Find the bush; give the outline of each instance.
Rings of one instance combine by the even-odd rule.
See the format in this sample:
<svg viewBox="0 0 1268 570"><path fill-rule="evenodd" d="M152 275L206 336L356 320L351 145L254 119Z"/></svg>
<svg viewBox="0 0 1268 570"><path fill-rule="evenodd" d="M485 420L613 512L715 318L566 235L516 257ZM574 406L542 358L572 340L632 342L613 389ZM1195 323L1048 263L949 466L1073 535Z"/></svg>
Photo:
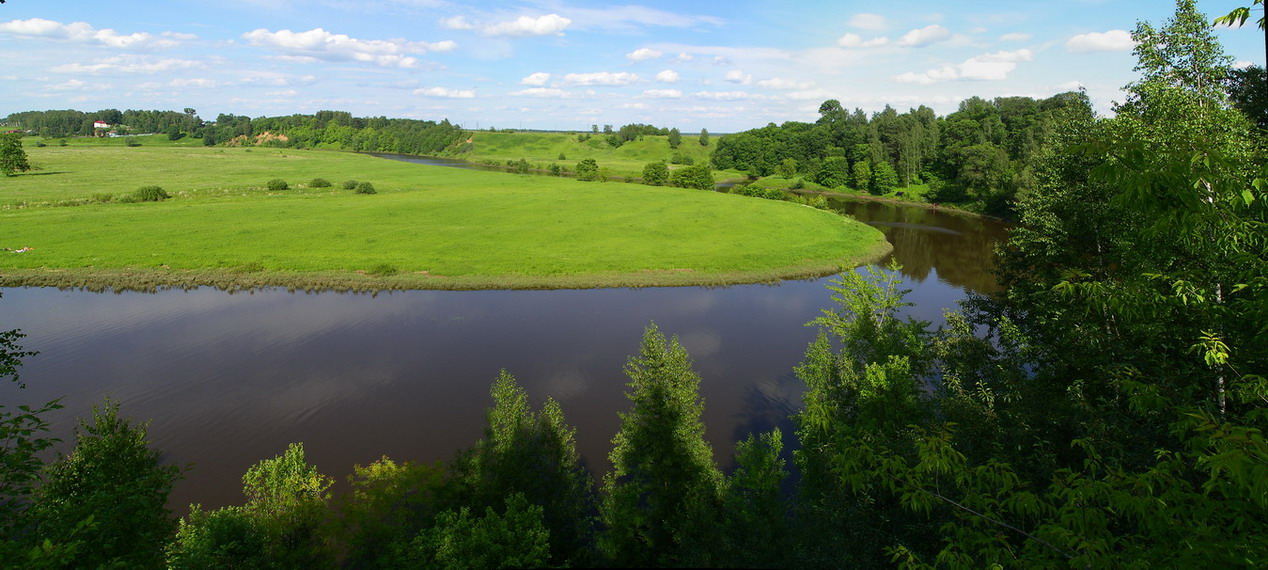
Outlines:
<svg viewBox="0 0 1268 570"><path fill-rule="evenodd" d="M377 192L372 183L368 182L360 182L356 187L356 194L376 194Z"/></svg>
<svg viewBox="0 0 1268 570"><path fill-rule="evenodd" d="M162 187L156 186L145 186L138 189L133 195L137 201L154 202L162 201L171 197L169 196Z"/></svg>
<svg viewBox="0 0 1268 570"><path fill-rule="evenodd" d="M352 190L357 188L358 182L355 180L347 180L342 183L342 188L346 190Z"/></svg>
<svg viewBox="0 0 1268 570"><path fill-rule="evenodd" d="M94 202L105 203L112 201L115 197L111 194L105 193L95 193L92 195L92 199Z"/></svg>
<svg viewBox="0 0 1268 570"><path fill-rule="evenodd" d="M326 188L332 186L331 182L323 178L315 178L309 182L309 186L313 188Z"/></svg>
<svg viewBox="0 0 1268 570"><path fill-rule="evenodd" d="M125 145L128 147L138 147L142 144L134 137L125 137Z"/></svg>
<svg viewBox="0 0 1268 570"><path fill-rule="evenodd" d="M267 184L267 189L271 191L276 191L285 190L289 188L288 184L285 180L281 179L271 179Z"/></svg>
<svg viewBox="0 0 1268 570"><path fill-rule="evenodd" d="M390 264L381 263L374 266L366 271L367 275L382 277L394 275L400 272L398 268Z"/></svg>

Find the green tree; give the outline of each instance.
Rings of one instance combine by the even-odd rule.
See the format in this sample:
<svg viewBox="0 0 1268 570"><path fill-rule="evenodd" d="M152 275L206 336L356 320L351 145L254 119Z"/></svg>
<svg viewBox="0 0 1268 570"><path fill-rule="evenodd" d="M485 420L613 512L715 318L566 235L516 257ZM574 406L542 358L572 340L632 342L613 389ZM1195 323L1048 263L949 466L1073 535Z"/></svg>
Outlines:
<svg viewBox="0 0 1268 570"><path fill-rule="evenodd" d="M872 169L872 178L870 182L869 189L873 194L882 195L891 191L898 186L899 181L897 173L891 165L887 162L878 162Z"/></svg>
<svg viewBox="0 0 1268 570"><path fill-rule="evenodd" d="M798 173L798 163L796 159L792 158L787 158L782 160L778 169L778 174L782 177L791 179Z"/></svg>
<svg viewBox="0 0 1268 570"><path fill-rule="evenodd" d="M1262 66L1250 66L1245 68L1231 70L1226 85L1232 105L1242 112L1262 129L1268 129L1268 74Z"/></svg>
<svg viewBox="0 0 1268 570"><path fill-rule="evenodd" d="M710 138L707 129L702 128L699 136L698 141L701 146L708 146L710 143Z"/></svg>
<svg viewBox="0 0 1268 570"><path fill-rule="evenodd" d="M819 184L829 188L837 188L846 185L849 180L849 163L844 157L834 156L823 160L815 180Z"/></svg>
<svg viewBox="0 0 1268 570"><path fill-rule="evenodd" d="M672 128L669 132L668 137L668 143L671 149L677 149L681 143L682 139L680 131L676 128Z"/></svg>
<svg viewBox="0 0 1268 570"><path fill-rule="evenodd" d="M599 180L600 176L599 168L597 162L591 158L587 158L578 162L574 170L576 179L582 181L595 181Z"/></svg>
<svg viewBox="0 0 1268 570"><path fill-rule="evenodd" d="M6 176L11 176L17 172L24 172L31 169L25 152L22 147L20 134L13 133L0 135L0 171Z"/></svg>
<svg viewBox="0 0 1268 570"><path fill-rule="evenodd" d="M46 561L56 563L58 559L49 557L66 555L62 561L68 564L71 556L82 543L78 538L68 543L54 545L50 540L48 556L37 552L38 559L32 560L29 556L32 548L39 542L30 510L34 493L44 464L39 455L60 440L48 436L49 424L45 417L49 413L62 407L57 399L35 407L20 404L11 408L6 404L0 404L0 559L11 561L15 564L24 559L36 566ZM0 378L6 391L23 389L26 385L20 381L18 372L22 360L38 353L24 350L17 342L24 336L19 330L0 331ZM6 394L5 401L11 401L12 394Z"/></svg>
<svg viewBox="0 0 1268 570"><path fill-rule="evenodd" d="M901 318L899 311L907 306L895 266L887 270L869 269L864 272L845 272L830 286L835 306L813 321L820 332L808 348L804 360L794 371L806 385L803 410L793 416L800 448L792 453L802 475L797 492L801 564L815 566L882 565L884 548L896 542L907 544L927 542L934 528L903 511L901 500L870 473L891 453L901 456L914 450L913 427L922 424L930 411L921 399L921 377L930 370L927 323Z"/></svg>
<svg viewBox="0 0 1268 570"><path fill-rule="evenodd" d="M872 170L869 163L866 159L861 159L854 162L850 172L849 182L849 186L858 190L866 190L870 185L872 178Z"/></svg>
<svg viewBox="0 0 1268 570"><path fill-rule="evenodd" d="M781 486L788 473L784 468L785 462L780 456L783 446L781 430L777 428L770 432L750 436L736 446L736 469L727 480L724 502L726 545L725 557L721 561L723 566L758 568L780 568L792 566L787 508L781 497Z"/></svg>
<svg viewBox="0 0 1268 570"><path fill-rule="evenodd" d="M713 190L716 186L712 170L708 164L703 163L698 165L689 166L677 169L671 172L670 179L672 185L685 188L690 188L704 190Z"/></svg>
<svg viewBox="0 0 1268 570"><path fill-rule="evenodd" d="M393 564L392 552L405 546L420 532L432 526L438 511L452 500L450 486L446 486L446 469L439 462L431 465L408 462L398 463L385 456L367 466L354 466L353 474L349 476L350 492L343 494L337 501L339 517L337 534L346 550L345 564L354 567L389 567Z"/></svg>
<svg viewBox="0 0 1268 570"><path fill-rule="evenodd" d="M653 186L662 186L669 183L669 171L667 165L661 160L656 162L648 163L644 168L642 175L642 183Z"/></svg>
<svg viewBox="0 0 1268 570"><path fill-rule="evenodd" d="M334 481L306 462L303 444L294 443L282 454L253 465L243 477L243 491L247 501L242 507L232 506L208 512L193 504L189 516L182 520L176 540L168 550L169 565L177 567L201 567L216 566L282 568L333 566L333 555L325 548L321 528L328 518L329 489Z"/></svg>
<svg viewBox="0 0 1268 570"><path fill-rule="evenodd" d="M582 466L575 444L575 430L566 423L561 409L555 400L549 398L538 413L529 407L527 395L510 374L503 369L491 389L494 406L487 411L484 438L455 461L452 472L461 485L462 503L477 510L499 508L511 495L519 495L537 508L551 539L550 558L554 564L582 564L591 558L587 550L594 535L589 514L593 508L594 491L590 476Z"/></svg>
<svg viewBox="0 0 1268 570"><path fill-rule="evenodd" d="M621 427L613 441L614 448L610 455L614 470L605 475L600 515L608 530L600 538L601 549L619 566L702 566L716 563L716 535L723 482L722 475L713 462L711 446L704 440L704 427L699 418L704 406L698 395L699 376L692 370L689 356L676 337L668 342L653 323L644 332L639 355L630 359L624 370L630 380L627 395L633 405L628 413L620 413Z"/></svg>
<svg viewBox="0 0 1268 570"><path fill-rule="evenodd" d="M468 507L441 513L433 527L420 533L408 546L397 553L394 566L446 569L471 569L536 568L545 567L548 559L550 534L543 522L542 507L532 504L519 493L507 498L502 513L486 507L483 516L474 517Z"/></svg>
<svg viewBox="0 0 1268 570"><path fill-rule="evenodd" d="M118 404L107 399L102 407L93 406L91 424L82 420L76 434L77 441L74 450L49 466L46 481L35 494L34 509L40 536L55 543L78 539L84 540L88 546L77 553L71 565L82 567L121 566L130 567L157 567L163 564L163 547L176 529L176 521L165 506L172 485L181 476L179 467L161 464L161 453L151 448L147 439L145 424L135 425L118 415ZM85 530L84 520L91 524Z"/></svg>

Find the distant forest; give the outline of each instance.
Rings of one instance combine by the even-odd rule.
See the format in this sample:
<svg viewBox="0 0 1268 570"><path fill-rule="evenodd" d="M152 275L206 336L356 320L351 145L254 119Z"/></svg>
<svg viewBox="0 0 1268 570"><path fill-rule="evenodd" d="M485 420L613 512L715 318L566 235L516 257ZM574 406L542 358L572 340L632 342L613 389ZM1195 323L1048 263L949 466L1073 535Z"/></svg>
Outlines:
<svg viewBox="0 0 1268 570"><path fill-rule="evenodd" d="M5 121L6 125L27 130L46 138L89 136L99 134L93 123L100 121L110 125L107 130L120 135L137 134L166 134L174 140L188 135L202 140L204 145L231 144L256 144L297 148L309 148L323 145L346 150L370 152L394 152L406 154L435 155L464 138L462 129L444 120L440 122L380 117L354 117L348 112L320 111L314 115L293 114L288 116L251 118L244 115L220 114L214 123L203 121L192 108L187 108L182 112L173 111L103 110L91 113L72 110L33 111L10 114Z"/></svg>
<svg viewBox="0 0 1268 570"><path fill-rule="evenodd" d="M1094 115L1089 99L1083 92L1065 92L1041 100L1029 97L969 98L960 103L957 110L941 118L924 104L901 114L890 106L870 115L858 108L848 112L837 99L827 100L820 107L816 123L787 122L718 137L712 153L712 165L719 170L739 170L753 177L779 176L808 181L830 189L846 189L881 194L916 185L928 185L922 197L928 202L957 204L970 210L1015 220L1017 197L1038 188L1037 172L1043 153L1061 124L1091 120ZM380 117L355 117L341 110L254 119L245 115L219 114L214 122L203 121L192 107L179 111L105 109L94 112L70 110L30 111L10 114L3 123L48 138L118 134L165 134L174 139L190 135L208 146L242 144L296 148L324 147L355 151L431 155L460 154L468 132L444 119L440 122ZM1230 105L1262 128L1268 128L1268 94L1263 67L1230 70L1221 80ZM682 137L678 129L631 123L617 129L605 124L601 134L613 148L645 135L667 136L675 149ZM98 120L111 126L104 131L93 127Z"/></svg>

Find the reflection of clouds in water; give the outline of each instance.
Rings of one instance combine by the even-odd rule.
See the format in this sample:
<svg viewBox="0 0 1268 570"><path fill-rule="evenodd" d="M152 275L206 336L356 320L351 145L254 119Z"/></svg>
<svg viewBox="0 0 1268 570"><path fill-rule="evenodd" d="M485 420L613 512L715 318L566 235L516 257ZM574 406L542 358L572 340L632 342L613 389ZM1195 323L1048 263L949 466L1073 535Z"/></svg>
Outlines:
<svg viewBox="0 0 1268 570"><path fill-rule="evenodd" d="M581 369L574 367L567 367L552 373L546 382L550 395L560 402L572 400L585 394L589 387L589 380Z"/></svg>
<svg viewBox="0 0 1268 570"><path fill-rule="evenodd" d="M721 336L717 331L708 329L698 329L679 336L680 343L693 358L708 358L713 356L722 348L722 340Z"/></svg>

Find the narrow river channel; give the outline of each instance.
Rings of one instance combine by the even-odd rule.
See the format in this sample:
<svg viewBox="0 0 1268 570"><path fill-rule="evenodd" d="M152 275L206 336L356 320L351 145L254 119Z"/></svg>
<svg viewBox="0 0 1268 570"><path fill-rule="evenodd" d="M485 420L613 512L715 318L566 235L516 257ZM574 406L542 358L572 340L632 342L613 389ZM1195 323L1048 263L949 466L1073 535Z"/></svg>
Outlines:
<svg viewBox="0 0 1268 570"><path fill-rule="evenodd" d="M831 304L826 279L719 288L661 288L540 291L414 291L371 294L290 292L280 289L231 294L213 289L114 294L39 288L0 289L0 329L20 328L27 336L21 344L41 354L27 360L20 373L29 386L12 405L61 397L65 408L49 417L68 451L76 419L108 396L121 403L125 416L150 421L149 436L170 462L191 467L172 493L170 505L180 515L192 501L211 507L240 503L241 476L251 464L282 452L289 442L301 442L321 471L344 481L353 467L386 455L398 460L445 460L480 437L490 384L502 367L513 373L537 405L549 395L559 400L590 468L601 475L626 402L623 368L649 322L680 338L701 374L707 432L720 465L730 466L733 441L780 424L798 407L802 385L791 373L815 331L804 325ZM988 271L992 248L1005 232L1001 224L932 210L864 202L842 202L843 210L885 231L910 289L911 315L934 323L970 291L986 292L994 286Z"/></svg>

